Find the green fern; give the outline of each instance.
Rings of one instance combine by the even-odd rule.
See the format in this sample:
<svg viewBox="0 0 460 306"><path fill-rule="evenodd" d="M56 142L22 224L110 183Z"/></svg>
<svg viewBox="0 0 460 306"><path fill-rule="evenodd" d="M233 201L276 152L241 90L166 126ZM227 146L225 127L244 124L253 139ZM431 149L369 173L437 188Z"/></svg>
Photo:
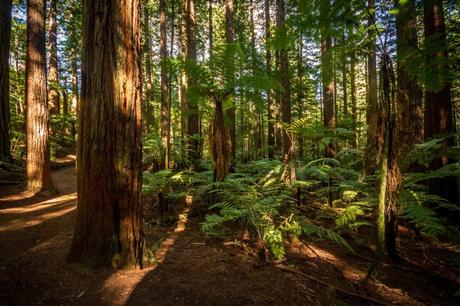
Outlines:
<svg viewBox="0 0 460 306"><path fill-rule="evenodd" d="M360 226L366 225L367 226L371 225L371 223L361 220L359 218L371 212L373 208L371 204L367 201L359 201L350 204L343 209L339 214L335 221L337 229L347 228L348 229L355 229Z"/></svg>

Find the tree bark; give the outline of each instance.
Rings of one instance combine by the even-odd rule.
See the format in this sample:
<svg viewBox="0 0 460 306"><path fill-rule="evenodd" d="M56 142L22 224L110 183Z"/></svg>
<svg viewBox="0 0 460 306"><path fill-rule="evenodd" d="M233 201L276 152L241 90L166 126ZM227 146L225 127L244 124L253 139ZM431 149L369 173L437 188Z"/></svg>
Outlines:
<svg viewBox="0 0 460 306"><path fill-rule="evenodd" d="M325 127L329 130L335 129L336 125L334 113L334 99L333 101L334 90L333 61L331 49L332 45L332 40L330 34L330 5L329 1L321 1L320 6L320 18L322 23L321 30L321 75L323 86L323 101L324 113L323 122ZM332 142L326 146L326 157L335 157L335 145Z"/></svg>
<svg viewBox="0 0 460 306"><path fill-rule="evenodd" d="M268 158L274 158L275 137L274 120L273 111L274 113L273 106L272 92L269 88L267 91L267 138L268 154ZM271 28L270 7L270 0L265 0L265 37L267 42L266 51L266 63L267 73L271 76L271 51L268 42L271 36L271 31L270 26Z"/></svg>
<svg viewBox="0 0 460 306"><path fill-rule="evenodd" d="M143 54L145 66L145 72L143 76L145 80L144 96L143 107L143 111L144 123L147 130L149 130L155 126L154 109L152 104L154 96L153 93L152 66L152 48L151 41L150 18L150 8L148 5L148 0L143 0L143 35L144 39Z"/></svg>
<svg viewBox="0 0 460 306"><path fill-rule="evenodd" d="M188 148L189 158L191 162L192 169L196 170L198 167L200 157L199 122L199 113L198 104L195 98L191 98L189 94L187 98L188 120L187 124L188 126ZM191 64L195 62L197 57L195 26L195 17L194 0L186 0L187 15L186 24L187 46L187 61ZM187 75L187 91L194 86L195 82L194 76L188 70Z"/></svg>
<svg viewBox="0 0 460 306"><path fill-rule="evenodd" d="M160 64L161 68L160 77L160 89L161 111L161 166L164 170L169 168L170 127L170 122L168 96L168 77L167 58L168 56L166 30L166 0L160 0L159 4L160 12Z"/></svg>
<svg viewBox="0 0 460 306"><path fill-rule="evenodd" d="M236 121L235 104L233 94L230 99L231 99L231 105L226 111L227 123L230 131L232 159L231 163L234 163L236 160ZM226 20L226 26L225 30L226 36L226 44L234 44L234 37L233 14L233 0L226 0L226 8L225 12ZM233 82L234 74L234 58L232 58L229 69L230 69L229 76L231 82ZM234 90L232 88L232 94Z"/></svg>
<svg viewBox="0 0 460 306"><path fill-rule="evenodd" d="M355 66L356 60L356 54L354 50L351 52L350 59L350 86L351 102L352 114L351 112L352 118L352 129L354 133L352 147L356 149L358 146L357 122L357 109L356 86L356 70ZM350 33L351 35L353 30L350 26Z"/></svg>
<svg viewBox="0 0 460 306"><path fill-rule="evenodd" d="M283 48L279 50L279 79L280 83L283 88L281 95L281 118L284 125L285 125L282 130L282 149L283 159L287 165L292 159L293 151L291 139L287 132L287 126L291 124L291 95L289 75L289 62L288 58L287 49L283 47ZM283 32L285 25L285 0L277 0L277 28Z"/></svg>
<svg viewBox="0 0 460 306"><path fill-rule="evenodd" d="M35 193L46 190L50 191L54 190L51 176L50 163L50 150L48 124L47 91L46 84L46 48L45 9L46 5L44 0L29 0L27 4L27 24L26 79L26 93L25 100L27 104L26 121L27 154L26 163L27 190Z"/></svg>
<svg viewBox="0 0 460 306"><path fill-rule="evenodd" d="M441 0L426 0L424 3L424 22L425 42L429 51L426 60L427 65L430 69L430 84L426 88L425 93L424 134L426 140L451 133L455 132L456 128L454 124L453 107L449 77L448 57L446 45L446 29L444 20L443 5ZM444 198L454 203L458 203L458 193L456 181L455 177L449 177L440 179L434 179L429 182L431 192ZM450 163L448 156L442 156L434 160L430 166L431 169L435 170ZM454 144L453 138L450 138L444 142L444 146L450 146ZM436 45L437 48L430 47L430 44Z"/></svg>
<svg viewBox="0 0 460 306"><path fill-rule="evenodd" d="M377 161L379 158L378 148L382 145L377 142L378 127L377 116L378 101L377 100L377 81L376 56L375 45L376 45L374 24L375 12L375 0L368 0L368 8L370 15L367 22L368 28L368 34L371 38L370 45L370 49L368 54L367 75L367 86L366 91L367 107L366 111L367 131L367 138L366 151L364 165L366 175L372 174L377 168Z"/></svg>
<svg viewBox="0 0 460 306"><path fill-rule="evenodd" d="M214 35L213 30L214 32L213 23L213 0L209 0L208 3L208 19L209 39L209 57L211 60L213 56L214 40Z"/></svg>
<svg viewBox="0 0 460 306"><path fill-rule="evenodd" d="M71 89L72 93L71 108L73 113L76 114L78 113L80 97L79 92L79 83L78 70L77 51L74 47L71 51L71 57L70 55L71 65Z"/></svg>
<svg viewBox="0 0 460 306"><path fill-rule="evenodd" d="M231 141L229 128L225 125L224 114L222 104L225 98L217 96L210 96L215 108L211 126L210 141L213 165L214 169L214 182L222 182L227 174L230 166L231 154Z"/></svg>
<svg viewBox="0 0 460 306"><path fill-rule="evenodd" d="M11 161L10 142L10 125L9 86L9 64L10 42L11 30L12 8L12 0L5 0L0 3L0 18L3 22L0 22L0 160Z"/></svg>
<svg viewBox="0 0 460 306"><path fill-rule="evenodd" d="M186 110L187 106L186 99L186 89L187 83L186 74L186 70L182 69L180 73L179 88L180 114L180 132L181 146L180 150L181 160L179 168L183 168L185 166L185 162L184 162L187 158L187 154L185 137L188 135L187 129ZM187 57L187 0L184 0L181 9L181 15L180 38L180 50L182 59L185 61Z"/></svg>
<svg viewBox="0 0 460 306"><path fill-rule="evenodd" d="M347 76L346 78L347 72L347 60L346 53L342 51L342 59L341 57L342 65L342 80L343 100L343 116L347 117L349 113L348 111L348 107L347 86ZM345 26L343 26L342 33L342 43L344 46L346 42L345 31Z"/></svg>
<svg viewBox="0 0 460 306"><path fill-rule="evenodd" d="M74 236L67 261L91 267L111 266L118 268L142 268L144 242L142 228L141 181L142 172L141 117L141 50L140 21L141 11L140 0L121 1L117 0L84 0L83 5L83 35L81 115L81 122L79 131L77 183L78 189L77 219Z"/></svg>
<svg viewBox="0 0 460 306"><path fill-rule="evenodd" d="M263 157L263 126L262 124L263 112L257 104L253 107L255 108L255 113L253 119L255 122L255 127L253 131L253 137L255 144L255 158ZM249 5L250 14L249 12L249 18L251 45L251 67L253 75L255 75L257 71L257 66L256 62L257 58L256 43L255 31L254 12L254 1L250 0ZM261 95L259 91L255 89L254 94L257 96Z"/></svg>
<svg viewBox="0 0 460 306"><path fill-rule="evenodd" d="M48 70L48 98L49 110L51 114L60 114L60 99L58 77L58 63L57 40L57 22L56 18L57 12L57 0L51 0L50 2L48 19L49 23L48 36L49 63Z"/></svg>
<svg viewBox="0 0 460 306"><path fill-rule="evenodd" d="M417 36L416 6L415 0L411 0L404 3L397 1L398 15L396 16L397 30L397 94L396 98L397 126L397 133L396 142L397 140L398 157L404 158L414 145L423 141L423 131L422 94L421 89L415 78L408 73L408 66L418 47Z"/></svg>
<svg viewBox="0 0 460 306"><path fill-rule="evenodd" d="M297 96L298 118L303 118L304 114L303 110L304 106L305 91L306 89L304 85L304 76L305 72L304 68L303 49L303 35L300 35L299 40L299 46L297 64L297 73L298 79ZM298 135L298 157L303 160L304 150L304 139L302 135Z"/></svg>

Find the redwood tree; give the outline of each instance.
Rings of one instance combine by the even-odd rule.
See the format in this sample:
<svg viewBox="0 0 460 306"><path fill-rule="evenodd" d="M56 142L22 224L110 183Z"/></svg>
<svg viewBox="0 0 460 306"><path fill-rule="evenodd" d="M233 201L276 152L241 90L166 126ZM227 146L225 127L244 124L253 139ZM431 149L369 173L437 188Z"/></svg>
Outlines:
<svg viewBox="0 0 460 306"><path fill-rule="evenodd" d="M332 40L330 34L331 30L330 7L330 1L321 1L320 6L321 32L321 77L323 85L323 101L324 115L323 119L324 125L327 129L331 130L335 129L334 103L333 98L334 92L333 71L332 44ZM331 142L326 148L326 157L335 157L335 150L334 146Z"/></svg>
<svg viewBox="0 0 460 306"><path fill-rule="evenodd" d="M398 0L397 5L399 12L396 19L397 25L397 93L396 97L397 127L397 138L394 140L398 142L398 154L402 159L406 155L411 148L413 144L422 142L423 138L423 131L422 94L420 86L414 76L409 73L409 67L411 59L417 51L417 38L416 5L415 0L404 1Z"/></svg>
<svg viewBox="0 0 460 306"><path fill-rule="evenodd" d="M26 120L26 130L27 148L26 169L27 189L32 192L36 193L44 190L53 190L50 166L50 152L48 122L49 117L47 104L46 67L45 8L46 7L45 0L29 0L27 4L27 24L26 79L26 90L25 100L27 105Z"/></svg>
<svg viewBox="0 0 460 306"><path fill-rule="evenodd" d="M48 101L50 109L50 113L59 113L60 111L59 99L58 70L58 63L57 40L57 0L51 0L49 5L48 28L48 47L49 55L48 78Z"/></svg>
<svg viewBox="0 0 460 306"><path fill-rule="evenodd" d="M377 159L380 145L377 141L378 125L377 119L378 119L377 81L376 54L376 40L375 36L376 30L374 29L375 23L375 0L368 0L368 6L369 14L367 22L368 32L370 39L369 45L370 47L367 60L367 82L366 93L367 107L366 111L367 133L366 153L364 159L364 164L366 175L372 174L377 168Z"/></svg>
<svg viewBox="0 0 460 306"><path fill-rule="evenodd" d="M280 100L281 104L281 115L282 121L284 125L289 125L291 122L291 105L289 71L289 63L287 51L286 47L282 47L279 51L279 80L281 85L283 89ZM285 126L282 133L282 148L283 160L288 163L292 158L292 145L291 140L287 132ZM277 0L277 21L276 19L277 26L280 31L284 31L285 23L285 0Z"/></svg>
<svg viewBox="0 0 460 306"><path fill-rule="evenodd" d="M424 131L424 135L426 140L451 133L456 131L454 122L453 109L453 105L451 95L451 87L449 78L448 55L446 49L446 29L444 20L443 5L442 0L424 0L424 23L425 41L427 53L426 61L430 82L426 87L425 96ZM453 203L458 203L457 190L457 184L454 176L441 179L434 179L430 181L430 187L432 192L449 200ZM450 162L446 155L434 160L430 166L434 170L446 165ZM451 138L444 142L445 146L453 145L453 139Z"/></svg>
<svg viewBox="0 0 460 306"><path fill-rule="evenodd" d="M0 4L0 83L0 160L8 160L11 158L10 149L10 122L9 99L9 62L10 42L11 28L12 0L3 0Z"/></svg>
<svg viewBox="0 0 460 306"><path fill-rule="evenodd" d="M144 243L142 228L142 208L140 199L142 167L141 122L141 89L140 0L84 0L83 5L84 9L82 71L82 84L78 152L77 189L78 193L76 226L74 236L67 260L92 267L111 266L118 268L142 268L143 249Z"/></svg>
<svg viewBox="0 0 460 306"><path fill-rule="evenodd" d="M273 101L272 92L269 88L267 91L267 138L268 154L268 158L274 158L275 136L274 121L273 112L274 112L273 105ZM271 75L271 70L272 60L271 51L268 45L269 40L271 35L270 30L271 23L270 12L270 0L265 0L265 37L267 41L266 52L266 65L267 73Z"/></svg>
<svg viewBox="0 0 460 306"><path fill-rule="evenodd" d="M226 110L227 124L229 128L230 132L231 144L231 156L234 163L236 156L236 121L235 104L233 96L231 96L231 106ZM226 0L225 12L226 20L226 25L225 29L226 39L227 44L234 44L234 38L233 13L233 0ZM234 59L229 60L229 72L227 76L228 78L227 82L233 82L234 74ZM234 54L230 53L232 56Z"/></svg>
<svg viewBox="0 0 460 306"><path fill-rule="evenodd" d="M161 162L162 168L168 168L169 164L170 131L170 115L168 99L168 79L167 64L166 62L168 54L167 48L166 25L166 0L160 0L159 4L160 10L160 58L161 62L160 83L161 116Z"/></svg>
<svg viewBox="0 0 460 306"><path fill-rule="evenodd" d="M189 94L187 98L188 121L187 119L188 147L189 158L193 169L197 169L200 157L199 124L199 112L197 100ZM196 23L195 16L194 0L184 0L186 4L186 59L188 62L188 66L196 62L197 55L195 27ZM195 79L190 69L187 69L186 77L187 81L187 89L191 89L195 83Z"/></svg>

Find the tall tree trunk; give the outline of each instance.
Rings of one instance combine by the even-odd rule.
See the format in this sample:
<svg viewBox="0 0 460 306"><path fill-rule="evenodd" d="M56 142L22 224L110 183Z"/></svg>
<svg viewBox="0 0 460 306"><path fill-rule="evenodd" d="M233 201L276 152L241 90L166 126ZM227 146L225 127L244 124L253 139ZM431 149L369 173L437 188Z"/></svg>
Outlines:
<svg viewBox="0 0 460 306"><path fill-rule="evenodd" d="M168 73L167 62L168 53L167 49L166 26L166 0L160 0L159 4L160 12L160 64L161 68L160 77L160 89L161 111L161 166L164 170L169 168L169 153L170 131L170 125L168 95Z"/></svg>
<svg viewBox="0 0 460 306"><path fill-rule="evenodd" d="M347 60L346 53L342 51L342 59L341 57L342 65L342 80L343 100L343 116L347 117L348 113L348 107L347 86ZM345 26L343 26L342 33L342 45L346 45L345 30Z"/></svg>
<svg viewBox="0 0 460 306"><path fill-rule="evenodd" d="M151 129L155 125L154 110L152 103L153 101L153 92L152 69L152 48L151 41L150 18L150 8L148 5L149 0L143 0L143 33L144 41L143 52L145 67L145 72L143 76L145 79L144 97L143 108L142 106L145 126L147 130Z"/></svg>
<svg viewBox="0 0 460 306"><path fill-rule="evenodd" d="M49 64L48 71L48 98L49 110L51 114L60 114L60 102L58 76L58 63L57 40L57 21L56 17L57 13L57 0L51 0L49 7L49 14L48 18L49 24L48 35Z"/></svg>
<svg viewBox="0 0 460 306"><path fill-rule="evenodd" d="M273 103L272 92L269 88L267 91L267 140L268 154L268 158L274 158L275 137L274 120L273 112L274 114ZM271 31L270 26L271 28L270 7L270 0L265 0L265 37L267 42L269 41L271 36ZM268 74L271 75L271 53L269 45L267 43L266 50L266 66Z"/></svg>
<svg viewBox="0 0 460 306"><path fill-rule="evenodd" d="M350 85L351 97L352 119L352 129L354 133L352 147L356 149L358 145L357 124L357 110L356 87L356 68L355 70L356 56L355 51L351 51L350 62L350 81L351 87Z"/></svg>
<svg viewBox="0 0 460 306"><path fill-rule="evenodd" d="M368 273L368 277L372 278L376 278L383 258L385 245L391 258L396 261L400 260L396 250L396 226L395 222L396 208L396 197L400 188L401 178L397 161L396 146L396 135L395 125L396 119L395 86L394 73L390 57L388 53L384 52L381 59L380 78L380 103L377 107L378 112L377 117L381 123L378 135L379 141L382 145L378 148L380 151L380 183L379 200L377 212L377 224L376 251L374 261Z"/></svg>
<svg viewBox="0 0 460 306"><path fill-rule="evenodd" d="M256 103L255 107L255 111L253 117L254 122L255 120L255 127L253 131L253 137L255 144L255 158L259 158L262 154L263 148L262 149L263 137L263 127L261 124L261 119L263 116L263 111ZM256 61L256 55L257 57L256 48L255 26L254 17L254 1L250 0L249 5L250 12L249 16L250 18L249 22L250 26L251 50L251 67L253 75L255 75L257 70ZM255 90L254 93L258 97L260 94L258 90Z"/></svg>
<svg viewBox="0 0 460 306"><path fill-rule="evenodd" d="M329 1L321 1L320 6L320 18L322 22L321 31L321 75L323 86L323 95L324 115L323 119L324 125L327 129L331 130L335 129L336 123L334 113L334 99L333 101L334 89L333 60L331 46L332 48L332 40L330 34L330 5ZM335 145L332 142L326 146L326 157L335 157Z"/></svg>
<svg viewBox="0 0 460 306"><path fill-rule="evenodd" d="M72 99L71 108L73 113L76 114L78 113L80 96L79 98L79 83L78 70L77 51L74 47L71 51L70 59L71 63L71 83Z"/></svg>
<svg viewBox="0 0 460 306"><path fill-rule="evenodd" d="M381 146L381 144L377 143L378 124L377 119L377 107L378 103L377 98L377 80L376 57L375 44L376 44L374 32L375 4L375 0L368 0L368 9L371 15L368 18L368 35L371 37L370 48L368 55L368 63L366 96L367 102L366 118L367 124L367 138L366 151L364 163L365 173L368 175L372 174L377 168L377 161L379 158L379 151L377 148Z"/></svg>
<svg viewBox="0 0 460 306"><path fill-rule="evenodd" d="M140 25L141 11L140 0L121 1L117 0L84 0L83 5L84 18L82 67L83 73L81 107L81 123L79 132L77 181L78 187L78 205L76 226L74 236L67 260L92 267L111 266L118 268L142 268L144 242L142 228L142 206L140 201L142 168L141 121L141 62Z"/></svg>
<svg viewBox="0 0 460 306"><path fill-rule="evenodd" d="M26 63L26 93L25 100L27 104L26 121L27 154L26 165L27 189L32 192L39 192L43 190L54 190L53 186L50 167L50 150L48 124L47 91L46 84L46 46L45 9L46 5L44 0L29 0L27 8L27 40Z"/></svg>
<svg viewBox="0 0 460 306"><path fill-rule="evenodd" d="M187 131L186 108L187 108L186 101L186 88L187 82L185 69L182 69L180 73L179 88L180 117L180 137L181 141L180 152L180 163L177 167L182 168L186 165L185 161L187 157L186 143L185 138L188 133ZM187 0L183 0L181 8L181 17L180 36L179 40L180 44L180 51L182 59L185 60L187 57Z"/></svg>
<svg viewBox="0 0 460 306"><path fill-rule="evenodd" d="M298 118L303 118L304 114L303 112L304 104L304 100L305 94L304 92L306 89L303 83L304 81L304 71L303 48L303 37L304 36L300 35L299 40L299 46L297 63L298 85L297 92L297 96L298 102L297 100L298 112ZM298 155L300 159L303 159L304 151L303 145L304 143L304 139L302 135L298 135Z"/></svg>
<svg viewBox="0 0 460 306"><path fill-rule="evenodd" d="M9 93L9 64L10 42L11 29L12 7L12 0L5 0L0 3L0 19L2 20L0 23L0 160L5 160L9 161L11 159L10 146L10 116Z"/></svg>
<svg viewBox="0 0 460 306"><path fill-rule="evenodd" d="M421 89L414 77L409 74L407 70L411 60L417 50L417 28L415 0L411 0L403 2L400 0L396 4L399 12L396 17L397 29L397 82L396 110L397 114L397 138L398 157L404 158L411 149L414 144L423 142L423 131L422 94Z"/></svg>
<svg viewBox="0 0 460 306"><path fill-rule="evenodd" d="M289 63L287 49L283 47L283 48L279 50L279 81L283 88L281 95L281 118L284 125L285 125L282 130L282 149L283 159L287 165L292 159L293 155L293 151L291 139L287 132L287 125L291 125L291 96L289 74ZM285 0L277 0L277 28L283 32L285 29Z"/></svg>
<svg viewBox="0 0 460 306"><path fill-rule="evenodd" d="M189 95L187 97L188 119L188 144L189 158L191 162L192 169L197 169L200 157L199 122L199 112L197 100ZM197 55L196 46L195 21L195 17L194 0L184 0L188 3L186 4L187 12L186 32L187 38L187 60L191 65L191 62L196 62ZM187 90L193 87L195 82L193 75L191 73L187 73Z"/></svg>
<svg viewBox="0 0 460 306"><path fill-rule="evenodd" d="M226 110L226 114L230 131L232 150L232 163L236 162L236 122L235 103L234 98L232 93L231 100L231 106ZM227 44L234 44L234 37L233 14L233 0L226 0L226 8L225 12L226 20L226 26L225 30L226 36L226 40ZM229 81L233 83L234 73L234 58L232 58L230 64Z"/></svg>
<svg viewBox="0 0 460 306"><path fill-rule="evenodd" d="M214 32L213 23L213 0L209 0L208 3L208 19L209 39L209 57L211 60L213 56L214 40L214 35L213 30Z"/></svg>
<svg viewBox="0 0 460 306"><path fill-rule="evenodd" d="M456 128L454 124L453 105L451 95L451 87L449 79L449 68L447 62L448 57L446 45L446 29L445 25L442 0L426 0L424 3L424 25L425 39L429 52L426 59L427 65L430 69L430 74L431 84L428 84L425 93L424 131L426 140L437 136L455 132ZM458 193L456 181L455 177L449 177L440 179L434 179L429 182L431 192L444 198L454 203L458 203ZM448 156L443 156L434 160L429 167L434 170L446 165L450 162ZM446 147L454 144L453 137L443 142ZM433 48L434 44L438 48Z"/></svg>

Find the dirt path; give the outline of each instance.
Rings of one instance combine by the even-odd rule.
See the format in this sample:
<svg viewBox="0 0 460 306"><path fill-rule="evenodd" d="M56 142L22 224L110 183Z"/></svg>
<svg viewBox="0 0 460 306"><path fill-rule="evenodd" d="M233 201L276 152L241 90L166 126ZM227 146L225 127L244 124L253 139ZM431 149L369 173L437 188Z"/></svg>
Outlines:
<svg viewBox="0 0 460 306"><path fill-rule="evenodd" d="M9 186L0 192L0 305L230 305L332 305L340 302L356 305L369 305L376 304L365 298L352 297L312 280L284 271L272 265L256 268L257 260L241 243L230 240L214 240L206 238L199 229L199 217L187 218L187 211L183 212L181 220L173 227L145 226L147 242L156 253L157 263L151 267L140 271L117 271L106 269L94 271L77 269L66 264L65 257L70 245L75 219L76 186L74 167L65 167L53 171L53 179L60 192L59 196L49 197L39 196L31 197L17 187ZM346 256L333 246L310 244L308 248L301 242L293 242L290 246L290 256L302 257L306 260L289 262L284 267L290 267L319 280L361 295L368 295L384 304L412 305L450 303L442 298L442 290L446 284L441 282L431 284L434 278L424 277L420 273L404 271L406 281L396 281L402 270L384 272L385 283L367 284L359 283L369 262Z"/></svg>

